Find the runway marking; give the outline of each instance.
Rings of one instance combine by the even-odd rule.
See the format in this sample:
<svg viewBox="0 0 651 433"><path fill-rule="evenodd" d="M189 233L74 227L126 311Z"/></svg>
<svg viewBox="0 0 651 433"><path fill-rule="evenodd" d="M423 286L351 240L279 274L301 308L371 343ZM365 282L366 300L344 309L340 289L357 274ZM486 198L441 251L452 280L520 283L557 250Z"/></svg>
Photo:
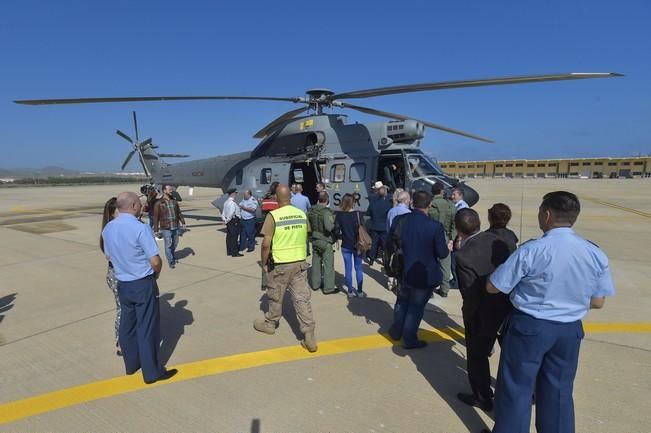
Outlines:
<svg viewBox="0 0 651 433"><path fill-rule="evenodd" d="M612 203L587 196L582 197L591 202L620 210L638 215L647 218L651 218L651 213L644 212L636 209L626 207Z"/></svg>
<svg viewBox="0 0 651 433"><path fill-rule="evenodd" d="M383 333L366 336L338 339L320 342L317 353L310 353L297 345L232 355L192 362L174 366L180 371L173 378L160 384L145 385L139 372L131 376L121 376L46 393L23 399L0 404L0 424L12 422L40 414L97 400L192 379L265 366L355 352L391 347L396 343ZM586 332L593 333L651 333L651 323L585 323L584 327ZM424 330L420 330L419 337L429 342L458 341L464 337L463 328L444 327Z"/></svg>

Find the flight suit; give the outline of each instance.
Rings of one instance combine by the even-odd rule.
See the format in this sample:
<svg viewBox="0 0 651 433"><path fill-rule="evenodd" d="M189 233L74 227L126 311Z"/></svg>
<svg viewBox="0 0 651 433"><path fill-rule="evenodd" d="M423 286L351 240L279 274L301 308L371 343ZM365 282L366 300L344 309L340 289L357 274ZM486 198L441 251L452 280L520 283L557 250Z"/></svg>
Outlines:
<svg viewBox="0 0 651 433"><path fill-rule="evenodd" d="M434 197L432 201L431 206L428 212L428 216L432 219L439 222L443 225L446 238L448 242L456 237L456 231L454 225L455 206L452 202L439 195ZM449 255L445 258L439 260L440 265L443 277L440 287L440 292L446 294L450 291L450 281L452 277L451 268L451 255Z"/></svg>
<svg viewBox="0 0 651 433"><path fill-rule="evenodd" d="M333 246L335 241L334 237L335 217L333 211L325 205L319 203L311 208L307 215L312 229L311 238L313 249L311 281L311 286L313 290L322 289L324 294L335 293L334 255Z"/></svg>

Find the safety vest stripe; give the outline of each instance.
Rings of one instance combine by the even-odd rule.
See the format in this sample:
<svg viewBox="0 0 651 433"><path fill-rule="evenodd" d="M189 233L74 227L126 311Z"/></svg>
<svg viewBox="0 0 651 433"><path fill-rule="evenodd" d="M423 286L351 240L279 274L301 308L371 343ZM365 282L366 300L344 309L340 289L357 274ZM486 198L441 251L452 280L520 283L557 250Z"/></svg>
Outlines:
<svg viewBox="0 0 651 433"><path fill-rule="evenodd" d="M289 220L285 220L276 222L275 226L277 227L289 225L300 224L306 224L308 220L304 219L293 219Z"/></svg>

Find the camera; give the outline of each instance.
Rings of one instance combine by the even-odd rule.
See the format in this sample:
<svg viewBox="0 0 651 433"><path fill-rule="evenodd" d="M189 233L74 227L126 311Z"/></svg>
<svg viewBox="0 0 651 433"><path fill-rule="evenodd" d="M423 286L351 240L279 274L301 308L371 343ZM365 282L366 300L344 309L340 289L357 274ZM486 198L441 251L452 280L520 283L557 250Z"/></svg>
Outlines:
<svg viewBox="0 0 651 433"><path fill-rule="evenodd" d="M152 185L143 185L140 189L141 194L146 195L144 196L149 196L151 193L156 191L155 187Z"/></svg>

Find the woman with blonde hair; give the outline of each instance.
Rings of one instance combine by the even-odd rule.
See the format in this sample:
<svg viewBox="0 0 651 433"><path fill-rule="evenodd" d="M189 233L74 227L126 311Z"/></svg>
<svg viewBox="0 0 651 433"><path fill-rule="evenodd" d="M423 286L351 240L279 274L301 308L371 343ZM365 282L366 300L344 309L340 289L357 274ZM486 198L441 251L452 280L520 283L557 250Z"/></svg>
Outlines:
<svg viewBox="0 0 651 433"><path fill-rule="evenodd" d="M116 355L121 356L122 355L119 343L119 327L121 315L121 310L117 287L118 281L117 281L112 263L109 260L106 277L106 283L113 293L116 305L115 332L115 343L117 350ZM100 233L108 223L117 217L118 213L116 197L112 197L104 205L101 229ZM104 245L102 236L100 235L100 248L103 254L104 252Z"/></svg>
<svg viewBox="0 0 651 433"><path fill-rule="evenodd" d="M396 188L392 196L393 206L396 206L398 203L398 197L400 193L404 191L404 189L402 188Z"/></svg>

